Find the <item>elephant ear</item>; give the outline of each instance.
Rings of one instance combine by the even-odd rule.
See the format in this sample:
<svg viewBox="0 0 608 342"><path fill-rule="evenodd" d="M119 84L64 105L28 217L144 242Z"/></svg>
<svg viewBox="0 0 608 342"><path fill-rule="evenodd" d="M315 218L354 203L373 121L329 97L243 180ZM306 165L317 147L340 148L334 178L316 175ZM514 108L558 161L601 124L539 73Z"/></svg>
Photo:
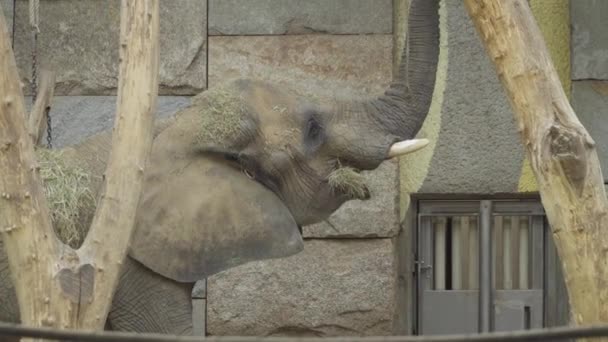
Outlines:
<svg viewBox="0 0 608 342"><path fill-rule="evenodd" d="M303 242L297 225L288 209L274 193L223 161L200 156L196 158L173 159L170 167L158 169L149 173L139 207L134 235L132 239L130 253L132 257L159 274L180 282L194 282L226 269L252 261L289 256L303 250Z"/></svg>

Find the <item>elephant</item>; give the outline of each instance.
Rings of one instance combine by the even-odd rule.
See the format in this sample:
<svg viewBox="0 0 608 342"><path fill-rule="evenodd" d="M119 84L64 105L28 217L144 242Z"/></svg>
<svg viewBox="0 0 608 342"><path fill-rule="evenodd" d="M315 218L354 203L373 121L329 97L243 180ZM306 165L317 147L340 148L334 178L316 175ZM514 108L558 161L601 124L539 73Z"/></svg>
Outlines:
<svg viewBox="0 0 608 342"><path fill-rule="evenodd" d="M417 150L425 145L424 139L415 139L425 119L433 97L439 52L439 0L411 0L406 41L398 71L385 92L366 98L320 100L299 95L285 88L258 80L240 79L206 90L192 98L191 104L169 119L157 122L136 218L136 225L107 321L107 329L187 335L192 333L191 291L195 282L227 269L252 261L287 257L303 250L302 227L323 221L347 201L369 199L371 195L360 172L375 169L386 160ZM78 144L62 149L62 157L76 162L93 175L90 186L97 195L103 190L103 175L111 144L111 131L92 136ZM17 322L19 315L5 253L0 251L0 320Z"/></svg>

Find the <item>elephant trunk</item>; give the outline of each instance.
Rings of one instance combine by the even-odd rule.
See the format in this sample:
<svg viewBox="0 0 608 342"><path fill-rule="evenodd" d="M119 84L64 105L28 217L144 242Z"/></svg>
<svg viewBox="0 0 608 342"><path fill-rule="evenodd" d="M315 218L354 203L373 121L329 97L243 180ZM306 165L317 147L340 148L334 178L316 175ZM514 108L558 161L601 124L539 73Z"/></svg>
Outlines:
<svg viewBox="0 0 608 342"><path fill-rule="evenodd" d="M424 122L432 101L439 55L439 0L410 0L407 37L404 47L398 73L388 89L380 96L369 101L354 103L343 103L339 111L346 115L340 115L335 125L338 137L334 143L342 158L352 165L360 169L374 169L386 159L414 151L429 143L425 140L407 140L414 138Z"/></svg>
<svg viewBox="0 0 608 342"><path fill-rule="evenodd" d="M425 119L430 107L434 91L439 52L439 0L411 0L408 22L407 38L405 43L397 76L385 93L378 98L371 101L369 105L374 108L369 112L385 131L401 139L411 139L417 134Z"/></svg>

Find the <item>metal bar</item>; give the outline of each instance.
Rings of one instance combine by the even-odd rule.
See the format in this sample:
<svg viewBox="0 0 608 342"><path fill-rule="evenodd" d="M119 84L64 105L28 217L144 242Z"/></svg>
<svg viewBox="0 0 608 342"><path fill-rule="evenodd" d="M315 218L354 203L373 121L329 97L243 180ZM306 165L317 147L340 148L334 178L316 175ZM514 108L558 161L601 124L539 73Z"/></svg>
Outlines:
<svg viewBox="0 0 608 342"><path fill-rule="evenodd" d="M472 289L472 285L469 281L470 277L470 260L471 254L470 250L473 246L470 245L470 222L469 217L463 215L460 219L460 223L462 231L461 232L462 256L461 255L462 265L462 281L463 289L468 290Z"/></svg>
<svg viewBox="0 0 608 342"><path fill-rule="evenodd" d="M530 235L528 222L529 218L527 217L519 217L520 222L519 239L519 289L529 289L529 264L530 260L529 255L529 237Z"/></svg>
<svg viewBox="0 0 608 342"><path fill-rule="evenodd" d="M470 217L469 242L470 251L469 254L469 289L475 290L479 289L479 226L477 217Z"/></svg>
<svg viewBox="0 0 608 342"><path fill-rule="evenodd" d="M608 337L608 325L603 325L572 327L564 327L545 329L538 329L471 335L413 336L380 336L358 337L353 336L341 337L292 337L228 336L192 337L155 334L147 334L120 332L93 332L67 329L63 330L32 327L0 322L0 336L15 336L41 338L55 340L76 340L84 342L200 342L204 341L209 342L215 341L222 342L260 342L264 341L273 342L289 341L298 342L440 342L505 342L542 341L562 341L573 338Z"/></svg>
<svg viewBox="0 0 608 342"><path fill-rule="evenodd" d="M446 228L447 218L438 218L434 220L434 233L435 237L434 256L434 285L435 283L434 290L446 290Z"/></svg>
<svg viewBox="0 0 608 342"><path fill-rule="evenodd" d="M452 236L451 265L452 265L451 269L452 287L453 290L459 290L463 289L463 270L462 263L463 265L462 250L462 236L463 226L462 228L460 217L452 217L452 224L451 231Z"/></svg>
<svg viewBox="0 0 608 342"><path fill-rule="evenodd" d="M512 239L513 235L512 232L513 228L512 219L513 218L505 216L503 219L503 289L508 290L513 289L512 253L513 249L512 244L513 243Z"/></svg>
<svg viewBox="0 0 608 342"><path fill-rule="evenodd" d="M488 200L483 200L480 204L480 222L479 253L479 284L480 288L479 295L479 332L490 332L492 328L493 309L492 290L492 254L491 248L492 244L491 214L492 208L492 202Z"/></svg>

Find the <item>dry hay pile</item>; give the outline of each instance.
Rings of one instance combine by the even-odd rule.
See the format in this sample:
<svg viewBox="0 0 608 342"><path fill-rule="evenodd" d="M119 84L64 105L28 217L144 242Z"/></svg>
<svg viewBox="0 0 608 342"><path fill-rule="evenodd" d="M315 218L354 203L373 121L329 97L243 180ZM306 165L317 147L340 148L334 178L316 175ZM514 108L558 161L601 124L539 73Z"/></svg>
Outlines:
<svg viewBox="0 0 608 342"><path fill-rule="evenodd" d="M244 131L242 126L247 114L247 111L243 101L230 86L219 86L205 92L201 100L205 102L200 104L196 107L200 108L200 129L197 138L199 145L204 146L214 145L218 147L230 148L235 146L223 146L228 142L236 142L240 141L239 137Z"/></svg>
<svg viewBox="0 0 608 342"><path fill-rule="evenodd" d="M61 150L37 149L38 162L40 167L40 173L44 186L45 193L51 214L54 230L61 241L76 249L81 245L88 230L90 220L94 214L96 203L95 197L91 190L91 176L74 162L63 156Z"/></svg>
<svg viewBox="0 0 608 342"><path fill-rule="evenodd" d="M352 198L363 199L369 197L369 193L365 183L365 177L352 168L339 166L338 168L331 172L328 178L328 183L333 190L343 193Z"/></svg>

